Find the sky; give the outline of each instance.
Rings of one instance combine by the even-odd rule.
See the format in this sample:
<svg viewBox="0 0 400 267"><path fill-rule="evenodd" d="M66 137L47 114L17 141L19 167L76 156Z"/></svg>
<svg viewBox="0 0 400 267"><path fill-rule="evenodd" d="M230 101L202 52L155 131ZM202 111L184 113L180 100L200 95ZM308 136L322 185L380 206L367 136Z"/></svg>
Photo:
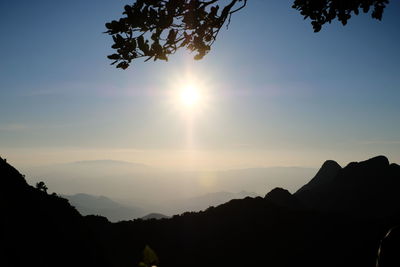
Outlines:
<svg viewBox="0 0 400 267"><path fill-rule="evenodd" d="M333 159L342 164L363 160L378 155L386 155L391 162L400 162L400 36L400 1L392 1L385 11L383 21L372 20L369 15L354 16L345 27L336 22L324 27L320 33L314 33L309 21L303 19L297 11L291 8L292 1L272 0L250 0L247 7L234 15L229 28L221 31L210 53L202 61L193 61L193 55L184 50L171 57L169 61L145 62L138 60L126 71L115 69L106 56L112 53L110 37L104 33L105 23L120 17L124 6L133 1L111 0L56 0L20 1L16 0L0 2L0 143L0 155L17 166L44 165L75 161L108 159L135 162L161 167L188 169L223 169L277 166L319 167L326 159ZM198 86L203 101L194 112L184 107L177 97L178 90L190 82Z"/></svg>

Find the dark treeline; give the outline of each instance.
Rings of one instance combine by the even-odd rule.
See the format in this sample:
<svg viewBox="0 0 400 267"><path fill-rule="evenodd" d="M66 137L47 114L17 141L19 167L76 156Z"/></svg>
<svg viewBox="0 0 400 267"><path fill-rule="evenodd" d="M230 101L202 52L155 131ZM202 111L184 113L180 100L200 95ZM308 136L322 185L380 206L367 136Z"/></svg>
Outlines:
<svg viewBox="0 0 400 267"><path fill-rule="evenodd" d="M0 168L2 182L1 193L2 212L6 215L1 228L7 238L1 240L5 248L4 258L10 266L36 265L45 266L137 266L143 259L143 250L148 245L158 256L160 266L170 267L189 266L278 266L376 266L379 247L388 230L400 223L400 166L389 163L385 157L380 156L360 163L351 163L343 168L333 161L327 161L311 181L294 194L280 188L274 189L264 197L248 198L236 200L196 213L190 212L167 219L138 220L110 223L106 218L98 216L81 216L66 200L27 185L23 177L13 168L1 159ZM393 230L385 240L381 252L380 267L394 266L399 245L398 230Z"/></svg>

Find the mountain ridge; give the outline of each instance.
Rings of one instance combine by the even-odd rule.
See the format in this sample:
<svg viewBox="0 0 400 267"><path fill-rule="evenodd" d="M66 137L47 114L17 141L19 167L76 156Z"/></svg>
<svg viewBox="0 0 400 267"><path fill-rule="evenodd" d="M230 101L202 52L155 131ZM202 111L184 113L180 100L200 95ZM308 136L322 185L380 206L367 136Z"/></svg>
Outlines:
<svg viewBox="0 0 400 267"><path fill-rule="evenodd" d="M298 198L309 207L318 210L324 210L340 212L351 212L355 214L364 216L368 214L373 214L377 216L387 216L395 210L399 210L397 203L400 203L400 194L397 193L400 188L400 167L396 164L390 164L388 159L384 156L378 156L365 161L351 162L343 168L331 170L325 174L329 175L329 179L318 176L320 172L306 185L294 194ZM312 188L308 185L313 181Z"/></svg>
<svg viewBox="0 0 400 267"><path fill-rule="evenodd" d="M231 200L223 204L198 212L188 212L161 220L135 220L112 223L102 216L82 216L64 199L28 185L23 177L15 168L0 160L0 172L3 183L0 196L6 217L2 225L5 233L6 254L2 255L11 266L39 265L44 266L102 266L107 267L130 266L141 261L143 249L148 245L155 251L165 267L178 267L225 266L236 267L257 265L264 266L287 267L292 266L331 267L376 266L378 248L388 229L400 223L400 209L399 194L400 166L388 162L385 158L379 157L349 165L340 169L333 178L318 176L310 190L302 190L293 194L282 188L273 189L264 197L248 197ZM46 262L36 255L46 255ZM293 203L302 203L294 208ZM25 256L16 258L17 253Z"/></svg>

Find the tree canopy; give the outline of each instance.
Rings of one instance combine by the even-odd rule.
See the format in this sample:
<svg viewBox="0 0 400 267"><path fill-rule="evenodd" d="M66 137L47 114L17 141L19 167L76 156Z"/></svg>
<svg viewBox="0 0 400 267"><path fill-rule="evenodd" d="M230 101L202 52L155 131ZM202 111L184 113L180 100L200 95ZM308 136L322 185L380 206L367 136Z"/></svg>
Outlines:
<svg viewBox="0 0 400 267"><path fill-rule="evenodd" d="M210 50L217 37L219 32L224 25L229 26L232 15L245 7L248 0L136 0L133 4L124 6L123 18L106 23L107 33L112 36L114 43L111 47L116 50L114 54L107 56L117 68L127 69L134 59L143 58L147 61L151 59L156 60L166 60L180 48L184 47L195 53L194 59L198 60L203 58ZM390 0L294 0L292 7L300 12L304 19L309 19L315 32L319 32L324 24L337 20L345 26L352 15L357 15L361 12L367 13L372 10L371 15L374 19L381 20L385 8Z"/></svg>

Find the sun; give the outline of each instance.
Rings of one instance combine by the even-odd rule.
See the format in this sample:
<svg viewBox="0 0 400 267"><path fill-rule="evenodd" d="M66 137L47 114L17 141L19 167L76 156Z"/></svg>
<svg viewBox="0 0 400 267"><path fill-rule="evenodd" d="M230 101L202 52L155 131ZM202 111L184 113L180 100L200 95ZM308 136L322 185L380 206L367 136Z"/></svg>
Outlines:
<svg viewBox="0 0 400 267"><path fill-rule="evenodd" d="M193 85L186 85L180 90L179 95L180 101L183 106L189 108L193 108L199 105L200 104L201 96L199 88Z"/></svg>
<svg viewBox="0 0 400 267"><path fill-rule="evenodd" d="M192 120L195 118L200 117L210 110L213 98L212 92L214 87L212 83L208 81L208 75L197 76L192 73L187 72L186 74L182 74L170 75L172 79L168 83L168 89L166 92L168 107L175 113L185 119Z"/></svg>

